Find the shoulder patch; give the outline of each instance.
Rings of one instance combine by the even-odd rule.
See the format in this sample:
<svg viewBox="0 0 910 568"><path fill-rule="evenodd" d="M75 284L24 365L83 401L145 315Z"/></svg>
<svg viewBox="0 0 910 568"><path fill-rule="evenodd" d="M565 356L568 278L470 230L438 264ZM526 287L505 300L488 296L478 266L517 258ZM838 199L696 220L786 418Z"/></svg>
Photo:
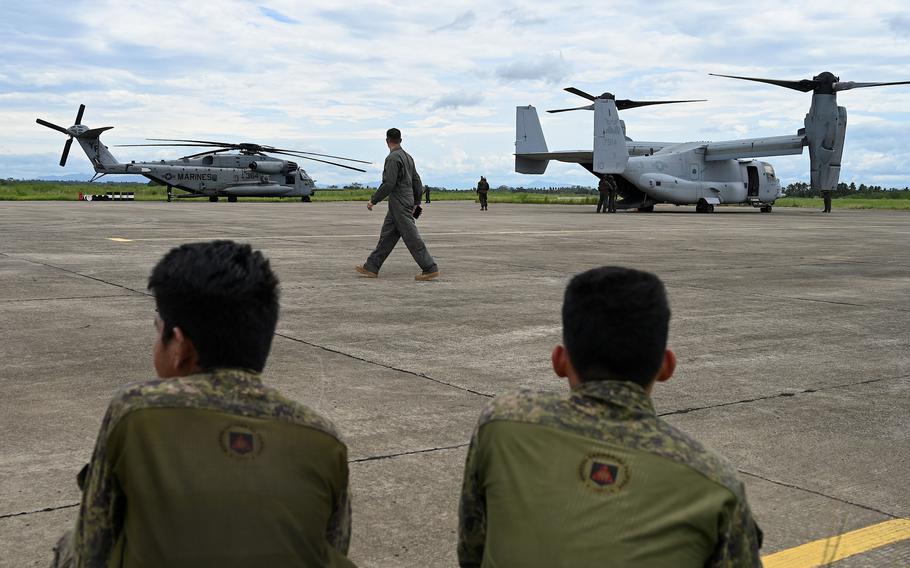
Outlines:
<svg viewBox="0 0 910 568"><path fill-rule="evenodd" d="M609 454L595 453L587 456L579 465L578 473L580 481L589 489L597 493L615 493L621 491L628 481L630 477L629 469L626 463L618 457Z"/></svg>
<svg viewBox="0 0 910 568"><path fill-rule="evenodd" d="M223 429L220 438L220 444L224 452L229 456L236 459L249 460L255 459L264 450L263 436L246 424L233 424Z"/></svg>

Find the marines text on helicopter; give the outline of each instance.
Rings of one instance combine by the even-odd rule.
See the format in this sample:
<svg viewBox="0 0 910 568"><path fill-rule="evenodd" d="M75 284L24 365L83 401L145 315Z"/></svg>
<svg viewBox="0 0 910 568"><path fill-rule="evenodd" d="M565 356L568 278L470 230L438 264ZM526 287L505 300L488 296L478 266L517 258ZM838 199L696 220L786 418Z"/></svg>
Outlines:
<svg viewBox="0 0 910 568"><path fill-rule="evenodd" d="M202 151L174 160L120 163L100 140L101 133L114 127L105 127L92 129L80 123L86 106L80 105L74 125L67 129L38 118L35 122L69 136L62 153L60 165L65 165L73 139L78 141L91 162L96 173L92 181L106 174L138 174L167 187L168 201L171 201L174 187L189 193L177 197L207 197L214 202L223 196L233 203L240 197L299 197L306 203L315 191L314 180L295 162L270 156L269 154L285 155L324 163L361 172L366 170L322 159L327 158L367 164L370 162L334 156L248 143L239 144L198 140L149 139L163 143L147 144L130 144L121 146L154 146L207 148Z"/></svg>
<svg viewBox="0 0 910 568"><path fill-rule="evenodd" d="M580 164L598 177L612 177L622 198L618 207L651 211L657 203L695 204L697 212L713 212L714 206L723 203L747 203L769 213L776 199L781 196L781 187L771 164L751 158L802 153L804 145L809 147L811 188L821 191L833 191L838 184L846 129L847 114L845 108L837 105L836 92L856 88L906 84L910 81L860 83L844 82L829 72L824 72L809 80L792 81L721 75L717 76L767 83L804 92L813 91L812 102L803 127L794 135L755 138L715 142L637 142L625 136L625 123L618 118L618 110L648 105L696 101L661 101L657 102L618 100L610 93L594 96L573 87L564 90L592 101L592 105L550 111L594 110L594 136L593 151L548 151L536 110L533 106L517 106L515 171L527 174L543 174L550 160Z"/></svg>

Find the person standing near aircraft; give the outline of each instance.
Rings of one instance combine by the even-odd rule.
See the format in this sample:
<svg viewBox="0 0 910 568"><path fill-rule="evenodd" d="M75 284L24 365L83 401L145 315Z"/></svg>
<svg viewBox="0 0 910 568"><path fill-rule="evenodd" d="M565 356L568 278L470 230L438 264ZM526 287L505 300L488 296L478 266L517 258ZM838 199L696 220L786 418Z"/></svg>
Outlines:
<svg viewBox="0 0 910 568"><path fill-rule="evenodd" d="M827 213L831 213L832 200L831 191L821 191L822 194L824 206L823 212Z"/></svg>
<svg viewBox="0 0 910 568"><path fill-rule="evenodd" d="M362 275L368 278L376 278L382 265L400 239L404 240L405 244L422 271L414 280L426 281L439 277L438 265L428 251L417 229L414 217L414 213L418 206L423 192L423 186L413 159L401 146L401 131L396 128L390 128L386 135L386 143L390 151L385 161L381 185L371 197L367 207L371 212L375 204L388 197L389 201L388 211L382 226L379 242L364 264L354 268Z"/></svg>
<svg viewBox="0 0 910 568"><path fill-rule="evenodd" d="M604 178L609 180L608 181L609 186L608 191L608 213L616 213L617 184L613 177L608 175Z"/></svg>
<svg viewBox="0 0 910 568"><path fill-rule="evenodd" d="M488 183L485 177L481 176L480 181L478 182L476 191L478 193L482 211L488 210L488 193L490 188Z"/></svg>
<svg viewBox="0 0 910 568"><path fill-rule="evenodd" d="M608 176L602 176L598 184L598 188L599 198L596 211L597 213L606 212L607 210L607 203L609 188L609 184L607 181Z"/></svg>
<svg viewBox="0 0 910 568"><path fill-rule="evenodd" d="M657 416L650 395L655 384L672 378L677 359L667 345L670 310L664 286L654 274L620 267L600 267L574 276L566 289L562 311L564 345L556 345L551 356L554 373L568 381L567 393L525 390L499 395L482 411L468 450L459 511L458 559L461 566L637 566L760 567L761 534L748 506L744 487L733 466Z"/></svg>
<svg viewBox="0 0 910 568"><path fill-rule="evenodd" d="M424 187L425 199L425 203L428 204L431 202L430 196L430 192L431 190L430 186L426 186Z"/></svg>

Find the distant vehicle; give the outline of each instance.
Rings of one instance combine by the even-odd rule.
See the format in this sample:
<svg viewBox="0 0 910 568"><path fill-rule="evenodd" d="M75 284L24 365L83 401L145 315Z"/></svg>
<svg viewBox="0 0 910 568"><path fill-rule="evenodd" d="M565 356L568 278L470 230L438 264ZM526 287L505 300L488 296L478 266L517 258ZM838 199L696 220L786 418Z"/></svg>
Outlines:
<svg viewBox="0 0 910 568"><path fill-rule="evenodd" d="M120 146L155 146L207 148L199 152L174 160L120 163L100 140L101 133L114 127L105 127L93 129L81 124L85 106L80 104L73 127L65 128L38 118L37 123L69 136L62 153L60 166L65 166L73 138L78 141L91 162L96 173L91 182L107 174L138 174L167 187L167 200L172 201L174 188L187 192L176 196L189 198L208 197L209 201L216 202L223 196L230 202L236 202L239 197L299 197L307 203L315 190L314 180L295 162L270 156L269 154L285 155L324 163L365 173L363 169L322 159L327 158L366 164L371 163L366 161L249 143L231 143L197 140L148 139L163 143L147 144L129 144Z"/></svg>
<svg viewBox="0 0 910 568"><path fill-rule="evenodd" d="M717 76L767 83L804 92L813 91L812 102L803 127L796 134L715 142L639 142L625 136L625 123L617 117L619 110L649 105L692 101L662 101L658 102L618 100L610 93L594 96L573 87L564 90L592 101L592 105L552 111L594 110L594 151L548 151L536 110L533 106L517 106L515 172L529 174L543 174L550 160L577 163L600 178L612 177L622 198L617 207L652 211L657 203L694 204L698 212L709 213L721 203L745 203L770 213L775 200L782 196L780 183L771 164L751 158L801 154L805 145L809 147L811 188L821 191L835 190L839 180L847 117L846 108L837 105L836 92L850 89L889 85L910 84L910 81L864 83L844 82L829 72L824 72L809 80L792 81L721 75Z"/></svg>

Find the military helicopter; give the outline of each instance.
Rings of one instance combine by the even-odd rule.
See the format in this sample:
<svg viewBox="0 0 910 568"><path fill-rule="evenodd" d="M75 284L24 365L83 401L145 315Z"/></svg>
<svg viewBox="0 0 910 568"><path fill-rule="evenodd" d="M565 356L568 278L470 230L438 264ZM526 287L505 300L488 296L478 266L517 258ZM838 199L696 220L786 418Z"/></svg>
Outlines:
<svg viewBox="0 0 910 568"><path fill-rule="evenodd" d="M202 151L174 160L120 163L100 140L100 134L114 127L106 127L91 129L81 123L86 105L79 105L74 126L65 128L38 118L37 123L69 136L60 159L60 167L65 165L73 139L77 139L96 171L90 182L108 174L138 174L167 187L167 200L172 201L174 188L187 192L176 196L184 198L208 197L209 201L216 202L223 196L230 202L236 202L239 197L300 197L302 202L308 202L316 187L313 179L293 161L272 157L267 154L286 155L328 164L361 172L366 170L352 166L322 159L327 158L366 164L370 162L348 158L249 143L238 144L213 141L176 139L149 139L155 144L128 144L119 146L157 146L206 148Z"/></svg>
<svg viewBox="0 0 910 568"><path fill-rule="evenodd" d="M805 146L809 147L811 188L823 191L833 191L838 184L847 122L846 108L837 105L836 92L857 88L906 84L910 81L861 83L843 82L830 72L823 72L809 80L793 81L710 74L716 76L766 83L804 92L813 91L812 102L803 127L796 134L714 142L639 142L625 136L625 123L617 117L619 110L648 105L696 101L640 101L618 100L610 93L594 96L573 87L564 89L593 102L587 106L547 111L556 113L578 110L594 110L594 151L548 151L536 110L533 106L517 106L515 172L528 174L544 174L550 160L579 164L598 177L611 177L621 198L617 207L649 212L659 203L695 204L697 213L710 213L721 203L745 203L770 213L775 200L782 196L780 183L771 164L751 158L801 154Z"/></svg>

